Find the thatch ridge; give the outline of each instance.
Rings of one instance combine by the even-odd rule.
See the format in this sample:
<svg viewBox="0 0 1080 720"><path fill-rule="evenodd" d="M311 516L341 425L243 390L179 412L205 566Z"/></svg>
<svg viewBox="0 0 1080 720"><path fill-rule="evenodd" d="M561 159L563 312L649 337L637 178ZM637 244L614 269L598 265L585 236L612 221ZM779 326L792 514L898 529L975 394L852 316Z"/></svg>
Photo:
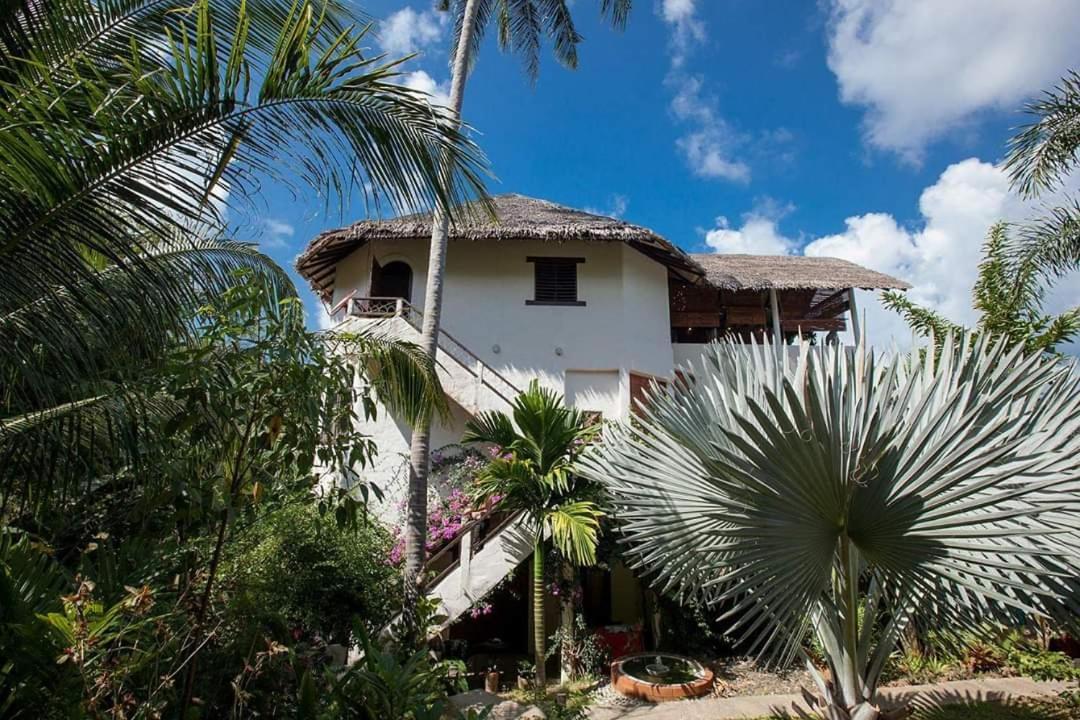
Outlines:
<svg viewBox="0 0 1080 720"><path fill-rule="evenodd" d="M690 255L705 271L705 278L708 283L722 289L734 290L797 289L908 289L912 286L904 281L839 258L795 255L758 255L709 253Z"/></svg>

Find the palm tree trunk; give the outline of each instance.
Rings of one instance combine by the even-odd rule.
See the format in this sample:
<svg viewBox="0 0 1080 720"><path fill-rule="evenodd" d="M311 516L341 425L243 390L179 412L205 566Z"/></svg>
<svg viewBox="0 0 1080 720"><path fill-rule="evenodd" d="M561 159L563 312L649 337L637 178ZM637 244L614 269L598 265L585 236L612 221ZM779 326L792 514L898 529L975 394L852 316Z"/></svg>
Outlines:
<svg viewBox="0 0 1080 720"><path fill-rule="evenodd" d="M543 590L544 570L544 557L543 538L542 534L538 534L534 547L533 562L533 612L534 640L534 656L536 667L536 683L538 688L542 689L546 686L545 657L546 634L545 629L545 598Z"/></svg>
<svg viewBox="0 0 1080 720"><path fill-rule="evenodd" d="M573 567L569 562L564 561L561 566L563 591L560 595L561 607L561 631L562 639L560 657L560 666L561 682L565 684L575 679L575 669L573 665L572 651L576 643L575 631L574 592L576 588L577 577Z"/></svg>
<svg viewBox="0 0 1080 720"><path fill-rule="evenodd" d="M410 477L405 528L404 597L403 615L407 618L412 616L420 590L419 585L425 559L425 547L427 528L427 489L430 466L430 418L418 423L412 434L410 450ZM437 203L434 212L429 257L420 345L423 351L434 360L436 356L440 323L449 216L446 208ZM454 58L451 84L449 121L455 128L460 127L465 84L469 67L469 56L475 19L479 4L478 0L467 0L464 10L461 33ZM450 173L450 160L444 157L441 177L448 178Z"/></svg>

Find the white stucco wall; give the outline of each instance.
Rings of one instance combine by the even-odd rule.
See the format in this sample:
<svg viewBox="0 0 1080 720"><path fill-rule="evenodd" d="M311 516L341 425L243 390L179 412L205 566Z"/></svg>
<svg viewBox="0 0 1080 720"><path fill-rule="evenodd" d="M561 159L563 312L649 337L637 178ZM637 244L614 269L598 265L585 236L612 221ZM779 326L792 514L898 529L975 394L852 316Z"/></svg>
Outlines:
<svg viewBox="0 0 1080 720"><path fill-rule="evenodd" d="M666 268L622 243L508 241L452 241L448 250L442 328L521 389L534 378L566 396L568 402L582 409L601 411L607 419L626 417L629 406L629 372L670 378L673 366ZM412 305L423 308L427 266L426 240L371 242L344 259L337 267L334 303L355 291L358 296L370 295L370 270L373 258L383 265L396 260L407 262L413 270ZM526 260L531 256L575 257L585 259L578 267L578 296L586 306L527 306L534 293L534 265ZM386 490L390 508L401 499L401 472L408 454L409 431L398 423L384 419L369 428L380 448L380 457L368 475ZM459 440L466 414L459 408L454 423L434 429L433 448Z"/></svg>
<svg viewBox="0 0 1080 720"><path fill-rule="evenodd" d="M617 370L584 371L580 370L567 370L565 381L565 399L568 404L582 410L601 412L604 418L618 417L623 406L621 380L621 373Z"/></svg>
<svg viewBox="0 0 1080 720"><path fill-rule="evenodd" d="M564 394L566 370L609 371L630 370L668 378L673 365L667 295L667 269L622 243L507 241L497 242L452 241L448 252L442 327L483 360L523 388L533 377ZM361 296L369 293L372 258L384 265L394 260L406 261L413 269L412 305L423 308L427 247L423 241L381 241L366 245L343 260L338 266L334 298L336 302L355 290ZM584 307L530 306L524 303L533 296L533 264L526 261L527 256L584 257L578 271L579 299L587 302Z"/></svg>

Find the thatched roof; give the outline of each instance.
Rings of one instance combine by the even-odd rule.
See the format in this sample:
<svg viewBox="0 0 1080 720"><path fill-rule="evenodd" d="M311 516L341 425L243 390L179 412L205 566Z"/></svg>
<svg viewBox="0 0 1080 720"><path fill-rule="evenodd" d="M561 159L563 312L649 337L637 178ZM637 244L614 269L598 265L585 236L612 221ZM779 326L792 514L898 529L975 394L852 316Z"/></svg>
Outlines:
<svg viewBox="0 0 1080 720"><path fill-rule="evenodd" d="M734 290L795 289L907 289L911 287L908 283L839 258L784 255L713 254L694 254L689 256L705 269L705 278L708 283L722 289Z"/></svg>
<svg viewBox="0 0 1080 720"><path fill-rule="evenodd" d="M691 283L706 282L719 288L733 290L792 289L906 289L911 287L905 282L840 259L798 256L767 256L728 254L687 254L652 230L614 218L586 212L543 200L515 194L494 196L495 221L474 207L466 208L451 231L451 241L512 241L517 240L623 242L664 265ZM318 235L297 259L296 269L325 301L332 295L336 266L345 257L368 242L379 240L410 240L428 242L431 232L431 213L420 213L387 220L366 220Z"/></svg>
<svg viewBox="0 0 1080 720"><path fill-rule="evenodd" d="M534 240L549 241L580 240L603 242L623 242L690 279L697 280L704 272L682 250L649 229L614 218L593 214L547 201L515 194L506 194L493 197L496 221L476 211L466 212L455 227L451 228L451 240L492 241ZM335 267L339 261L369 241L389 239L427 241L431 233L431 213L421 213L388 220L368 220L319 234L296 260L297 270L324 299L328 299L333 287Z"/></svg>

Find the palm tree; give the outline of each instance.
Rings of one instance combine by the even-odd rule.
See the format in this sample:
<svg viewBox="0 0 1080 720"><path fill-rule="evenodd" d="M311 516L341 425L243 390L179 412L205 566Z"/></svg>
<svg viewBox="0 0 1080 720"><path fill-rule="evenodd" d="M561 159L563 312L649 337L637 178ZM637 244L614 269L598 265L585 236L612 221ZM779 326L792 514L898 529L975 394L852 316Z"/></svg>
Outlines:
<svg viewBox="0 0 1080 720"><path fill-rule="evenodd" d="M545 537L549 536L561 555L570 562L579 565L593 565L596 560L600 511L595 487L591 487L572 473L571 468L580 451L596 433L583 413L565 406L562 397L534 382L512 402L512 416L492 411L480 414L468 422L463 441L491 444L499 453L476 478L476 493L481 501L498 498L499 508L523 514L532 530L534 543L532 587L534 648L538 684L542 687L546 681L545 668L544 565Z"/></svg>
<svg viewBox="0 0 1080 720"><path fill-rule="evenodd" d="M556 60L573 70L577 65L577 45L582 39L574 27L568 0L439 0L438 7L444 11L451 11L454 21L454 40L451 50L451 88L447 123L456 129L460 126L466 79L475 62L487 28L492 18L496 20L499 46L504 51L511 51L521 56L528 76L534 81L538 77L541 39L545 36L552 39ZM427 514L427 489L430 466L430 426L425 422L413 428L410 446L410 475L405 526L404 581L404 614L407 618L415 604L424 563ZM433 218L420 345L430 358L436 357L441 314L445 263L451 207L436 204ZM600 0L600 14L617 28L624 28L633 0Z"/></svg>
<svg viewBox="0 0 1080 720"><path fill-rule="evenodd" d="M973 306L980 314L976 330L1021 345L1029 352L1045 352L1054 354L1058 345L1070 342L1080 331L1080 306L1053 317L1042 311L1046 270L1028 253L1013 261L1013 246L1005 223L997 223L991 229L983 249L984 258L980 264L978 278L973 290ZM944 337L950 333L959 334L966 330L935 311L918 305L903 293L889 291L882 294L882 301L885 306L901 314L913 330L924 336Z"/></svg>
<svg viewBox="0 0 1080 720"><path fill-rule="evenodd" d="M1065 179L1080 163L1080 74L1071 69L1055 89L1043 94L1041 98L1027 105L1026 111L1036 119L1011 139L1009 152L1005 162L1013 187L1025 198L1037 198L1047 192L1061 188ZM1080 266L1080 198L1068 198L1047 209L1044 217L1024 227L1020 245L1020 258L1034 258L1039 265L1054 273L1061 274Z"/></svg>
<svg viewBox="0 0 1080 720"><path fill-rule="evenodd" d="M481 193L482 157L475 146L432 114L426 101L396 83L397 63L361 54L366 29L353 26L333 0L140 0L118 3L89 0L18 1L0 17L0 339L0 362L0 510L16 494L46 503L52 492L51 479L23 472L39 451L55 452L56 468L73 481L89 473L107 443L137 448L141 417L154 409L141 387L170 346L198 338L195 310L235 281L235 269L255 271L272 294L285 298L296 293L284 272L251 246L227 238L228 213L255 209L260 183L269 180L310 188L329 199L363 191L372 202L450 206ZM31 435L64 441L31 451Z"/></svg>
<svg viewBox="0 0 1080 720"><path fill-rule="evenodd" d="M1014 621L1032 616L1069 617L1074 612L1080 559L1080 511L1072 499L1080 488L1080 381L1070 366L991 337L946 336L937 352L899 354L883 361L866 349L801 346L798 362L780 364L769 345L714 344L670 389L654 393L640 422L615 427L578 465L583 476L606 486L635 566L649 573L663 591L725 605L731 633L772 658L785 661L798 653L809 632L818 638L832 678L829 684L806 658L821 694L822 714L830 720L869 720L884 716L871 702L883 667L903 629L918 613L938 626L986 631L987 620Z"/></svg>

